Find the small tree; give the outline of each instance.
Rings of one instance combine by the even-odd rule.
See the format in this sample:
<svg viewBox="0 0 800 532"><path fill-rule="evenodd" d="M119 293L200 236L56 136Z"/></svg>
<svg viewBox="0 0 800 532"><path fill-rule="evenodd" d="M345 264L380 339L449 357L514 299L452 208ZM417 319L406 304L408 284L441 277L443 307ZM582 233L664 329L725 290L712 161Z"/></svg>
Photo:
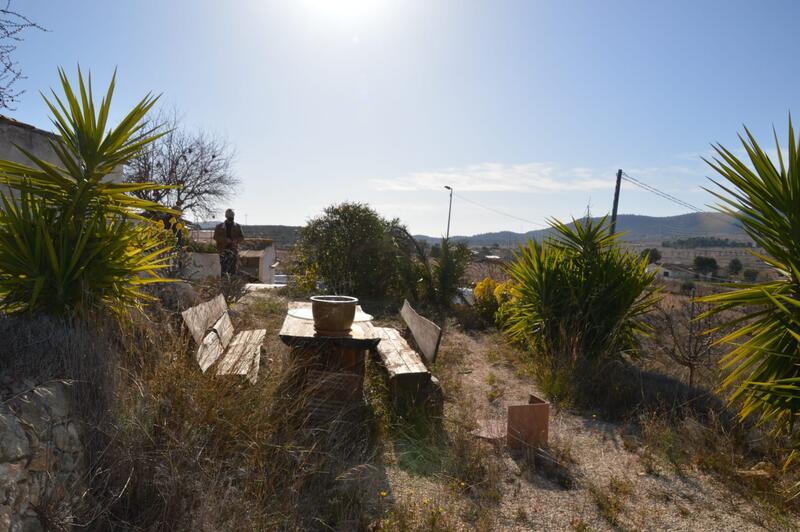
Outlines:
<svg viewBox="0 0 800 532"><path fill-rule="evenodd" d="M640 256L643 258L647 258L649 264L657 263L661 260L662 256L660 252L657 248L647 248L642 251Z"/></svg>
<svg viewBox="0 0 800 532"><path fill-rule="evenodd" d="M716 275L719 267L717 261L713 257L696 256L694 259L693 266L696 273L703 275Z"/></svg>
<svg viewBox="0 0 800 532"><path fill-rule="evenodd" d="M343 203L327 207L321 216L312 219L301 229L298 247L301 264L315 267L320 279L331 293L351 295L362 298L383 300L389 296L397 283L397 268L391 234L392 228L400 224L397 220L387 221L365 203Z"/></svg>
<svg viewBox="0 0 800 532"><path fill-rule="evenodd" d="M654 329L653 339L658 349L676 363L688 369L688 386L694 386L696 374L699 368L711 366L715 363L720 349L715 343L721 336L717 333L706 334L706 331L719 325L719 321L707 316L697 317L710 310L711 306L694 301L695 289L691 288L691 297L688 301L681 298L670 298L663 300L656 308L652 322Z"/></svg>
<svg viewBox="0 0 800 532"><path fill-rule="evenodd" d="M734 258L729 262L728 267L728 273L732 276L738 275L742 271L743 267L742 262L738 258Z"/></svg>
<svg viewBox="0 0 800 532"><path fill-rule="evenodd" d="M233 150L224 139L202 132L190 132L182 126L177 111L166 112L162 110L148 118L149 126L158 126L165 134L146 147L124 166L125 181L132 183L156 183L163 186L157 189L144 189L133 192L140 198L160 204L183 213L190 213L201 220L213 217L222 202L228 200L235 192L240 182L233 172Z"/></svg>
<svg viewBox="0 0 800 532"><path fill-rule="evenodd" d="M758 275L758 270L754 269L745 269L742 274L745 281L749 283L755 283L757 279Z"/></svg>

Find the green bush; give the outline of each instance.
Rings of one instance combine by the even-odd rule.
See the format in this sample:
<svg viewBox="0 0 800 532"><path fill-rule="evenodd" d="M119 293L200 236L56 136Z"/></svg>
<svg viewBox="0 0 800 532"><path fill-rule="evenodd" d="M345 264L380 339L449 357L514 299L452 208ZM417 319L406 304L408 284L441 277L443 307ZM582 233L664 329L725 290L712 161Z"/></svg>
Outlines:
<svg viewBox="0 0 800 532"><path fill-rule="evenodd" d="M485 324L494 324L497 311L499 307L499 303L495 295L495 292L499 284L490 277L487 277L476 284L473 292L475 300L474 306L476 312Z"/></svg>
<svg viewBox="0 0 800 532"><path fill-rule="evenodd" d="M296 272L304 275L311 271L325 286L328 292L349 295L367 299L382 300L390 296L397 282L397 268L390 230L399 222L386 220L366 204L356 203L343 203L327 207L321 215L311 220L300 231L300 241L297 247L298 258Z"/></svg>
<svg viewBox="0 0 800 532"><path fill-rule="evenodd" d="M53 102L45 98L61 138L49 142L60 163L52 164L18 146L31 165L0 161L0 177L15 193L0 193L3 206L0 216L0 306L4 312L30 312L77 316L99 309L118 311L137 304L143 296L141 285L161 281L158 271L169 266L175 238L161 224L139 215L142 211L171 212L158 205L132 197L131 192L155 187L149 184L120 184L109 182L106 177L159 135L143 127L143 118L158 98L147 95L112 129L107 125L115 83L113 78L105 97L96 109L90 83L86 84L78 70L79 93L75 93L63 70L59 70L64 99L53 93Z"/></svg>
<svg viewBox="0 0 800 532"><path fill-rule="evenodd" d="M622 353L635 354L637 334L648 328L641 318L657 300L653 286L654 274L646 271L648 260L626 252L617 243L618 235L610 235L608 221L604 218L596 223L589 219L574 221L574 228L557 221L551 224L557 236L541 244L531 242L520 250L508 270L512 282L511 299L500 308L505 329L510 337L531 347L540 368L543 388L552 383L554 393L568 396L575 370L620 357Z"/></svg>

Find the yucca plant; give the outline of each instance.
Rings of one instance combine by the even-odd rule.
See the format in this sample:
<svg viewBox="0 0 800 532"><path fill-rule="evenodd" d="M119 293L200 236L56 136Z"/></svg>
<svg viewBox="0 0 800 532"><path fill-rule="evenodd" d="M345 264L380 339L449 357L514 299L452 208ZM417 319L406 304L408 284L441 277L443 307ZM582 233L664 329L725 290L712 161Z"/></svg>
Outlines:
<svg viewBox="0 0 800 532"><path fill-rule="evenodd" d="M765 254L750 252L779 274L777 280L756 284L735 285L735 290L700 298L715 306L706 314L713 315L737 308L741 315L714 329L728 332L719 342L734 346L723 360L723 368L727 373L721 387L732 389L731 400L739 402L741 418L754 416L762 423L769 423L777 430L791 432L800 413L800 149L790 117L788 129L788 146L784 155L777 134L773 131L777 151L776 162L763 150L748 129L739 138L747 155L745 162L720 144L714 146L716 156L706 162L728 182L713 181L721 190L709 191L722 202L717 209L736 219L757 245L765 250Z"/></svg>
<svg viewBox="0 0 800 532"><path fill-rule="evenodd" d="M107 177L158 136L157 132L144 126L144 117L158 99L148 94L114 127L107 126L115 83L115 74L99 107L95 107L90 77L87 83L78 69L78 93L74 91L64 71L59 69L63 97L52 92L52 100L42 95L53 115L52 120L61 137L49 142L60 164L47 162L21 147L16 147L31 161L29 165L0 160L0 181L12 190L0 194L0 307L7 312L34 312L75 316L103 308L119 311L138 302L143 295L140 286L162 280L158 271L167 267L173 247L163 227L143 216L143 212L172 212L159 205L133 197L130 192L156 187L150 184L123 184L111 182Z"/></svg>
<svg viewBox="0 0 800 532"><path fill-rule="evenodd" d="M528 343L540 354L573 366L583 360L593 361L625 352L633 354L636 343L636 334L645 330L647 325L639 318L658 300L653 286L654 274L647 272L647 260L625 251L617 243L618 235L610 234L608 221L604 218L595 223L590 219L573 221L572 227L556 220L551 223L556 235L542 244L532 241L520 250L508 270L512 283L512 299L503 309L505 330L512 339Z"/></svg>

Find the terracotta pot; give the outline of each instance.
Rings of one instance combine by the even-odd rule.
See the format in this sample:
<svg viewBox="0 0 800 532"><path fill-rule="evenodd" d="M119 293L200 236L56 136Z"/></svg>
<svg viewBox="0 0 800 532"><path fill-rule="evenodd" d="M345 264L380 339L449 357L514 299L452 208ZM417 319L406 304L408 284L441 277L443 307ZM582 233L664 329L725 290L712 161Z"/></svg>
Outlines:
<svg viewBox="0 0 800 532"><path fill-rule="evenodd" d="M347 335L351 328L355 315L358 299L353 297L346 296L326 295L314 296L310 298L312 303L312 313L314 320L314 326L317 333L335 336Z"/></svg>

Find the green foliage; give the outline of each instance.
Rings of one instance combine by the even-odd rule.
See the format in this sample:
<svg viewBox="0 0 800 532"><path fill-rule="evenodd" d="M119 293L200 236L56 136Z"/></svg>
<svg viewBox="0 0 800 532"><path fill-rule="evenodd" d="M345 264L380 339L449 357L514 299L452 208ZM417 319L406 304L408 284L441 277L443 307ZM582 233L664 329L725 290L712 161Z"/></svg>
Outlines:
<svg viewBox="0 0 800 532"><path fill-rule="evenodd" d="M437 244L439 251L438 258L434 259L419 242L414 239L403 226L397 225L393 232L396 254L399 287L403 297L423 308L434 312L441 318L453 309L453 305L458 298L460 285L470 259L470 251L464 242L454 244L448 239L444 238Z"/></svg>
<svg viewBox="0 0 800 532"><path fill-rule="evenodd" d="M714 146L717 156L707 163L725 179L728 183L713 182L722 190L712 192L721 202L718 209L736 219L757 245L765 250L766 254L752 253L781 274L777 280L758 284L750 284L728 292L706 296L702 300L714 305L709 315L737 309L741 314L719 327L729 333L720 341L734 346L723 360L723 369L728 372L721 386L733 389L731 401L740 401L742 417L757 416L761 422L770 422L779 430L791 431L800 413L800 148L790 118L788 130L788 146L784 153L776 134L777 166L761 148L748 129L740 139L749 160L747 164L721 145Z"/></svg>
<svg viewBox="0 0 800 532"><path fill-rule="evenodd" d="M397 269L391 235L391 231L399 222L386 220L366 204L356 203L344 203L327 207L321 215L311 220L300 230L299 255L299 265L306 269L314 267L318 276L330 293L345 294L367 299L384 299L391 293L397 278Z"/></svg>
<svg viewBox="0 0 800 532"><path fill-rule="evenodd" d="M504 308L505 329L512 339L528 343L541 355L572 366L581 360L596 360L634 351L636 334L647 328L640 317L657 301L652 284L655 275L646 271L647 261L624 251L617 244L618 235L610 235L608 221L604 218L597 222L586 220L574 221L574 228L555 220L552 224L557 236L540 245L532 242L521 248L508 271L514 284L512 301Z"/></svg>
<svg viewBox="0 0 800 532"><path fill-rule="evenodd" d="M742 273L743 279L747 282L751 283L755 283L757 279L758 275L758 270L754 269L745 269Z"/></svg>
<svg viewBox="0 0 800 532"><path fill-rule="evenodd" d="M717 261L713 257L695 256L693 263L693 267L696 273L703 275L716 275L719 267Z"/></svg>
<svg viewBox="0 0 800 532"><path fill-rule="evenodd" d="M687 238L679 239L661 242L663 247L672 248L688 249L717 247L734 248L748 248L752 247L752 243L738 240L732 240L727 238L709 237L689 237Z"/></svg>
<svg viewBox="0 0 800 532"><path fill-rule="evenodd" d="M659 262L661 260L662 256L660 252L657 248L646 248L641 252L640 256L643 258L647 258L650 264Z"/></svg>
<svg viewBox="0 0 800 532"><path fill-rule="evenodd" d="M470 257L470 251L465 243L461 242L453 244L448 238L443 238L440 245L441 251L439 258L435 261L432 268L434 292L428 296L430 301L441 313L450 309L459 296L459 289L461 281L464 276Z"/></svg>
<svg viewBox="0 0 800 532"><path fill-rule="evenodd" d="M738 275L742 271L743 267L742 262L738 258L734 258L729 262L727 270L729 274L733 276Z"/></svg>
<svg viewBox="0 0 800 532"><path fill-rule="evenodd" d="M117 184L104 179L158 136L154 131L145 129L142 120L157 98L147 95L113 129L107 126L115 83L115 75L99 107L95 107L90 80L85 82L79 69L77 95L63 71L59 71L64 96L45 100L53 116L53 123L62 137L49 143L59 160L59 165L48 163L20 146L16 147L30 160L31 166L0 160L0 178L15 194L0 194L3 205L0 220L0 304L5 312L34 312L79 316L105 307L118 312L128 306L135 306L143 295L139 288L144 284L162 281L157 272L169 266L174 237L161 224L141 216L140 211L172 212L155 204L132 197L130 192L155 188L150 184Z"/></svg>

